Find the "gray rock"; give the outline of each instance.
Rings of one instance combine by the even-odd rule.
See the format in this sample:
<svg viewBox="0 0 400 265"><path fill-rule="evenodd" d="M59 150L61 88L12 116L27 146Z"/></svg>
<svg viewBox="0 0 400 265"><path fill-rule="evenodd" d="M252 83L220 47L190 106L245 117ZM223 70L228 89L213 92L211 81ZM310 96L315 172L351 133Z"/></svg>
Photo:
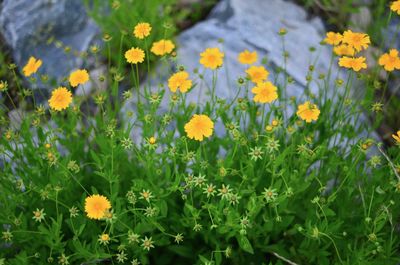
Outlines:
<svg viewBox="0 0 400 265"><path fill-rule="evenodd" d="M178 38L177 64L182 66L194 77L193 69L200 68L199 55L206 47L218 47L225 53L224 66L217 71L219 77L216 90L217 96L228 99L233 99L238 89L236 81L238 77L245 77L246 66L240 65L237 61L238 54L244 50L257 51L259 58L257 65L261 65L261 59L265 57L269 59L267 69L270 73L270 80L274 80L276 76L276 69L284 65L282 46L282 37L278 33L281 28L287 29L288 33L285 37L285 46L290 55L287 65L287 74L297 82L288 86L288 96L305 97L304 90L307 82L306 77L311 62L315 65L315 75L328 72L331 53L328 47L319 45L325 34L324 28L320 19L308 20L306 10L289 1L279 0L264 1L260 0L223 0L213 9L208 19L183 32ZM187 94L187 103L193 102L198 103L207 101L206 89L203 82L196 80L198 84L193 92ZM164 83L170 73L163 71L159 80L151 79L153 85ZM205 70L204 79L206 83L211 84L212 74L211 70ZM135 101L127 104L125 110L134 108ZM318 89L315 85L310 87L313 93L317 93ZM309 48L316 47L316 52L310 53ZM314 63L315 57L319 57L318 61ZM169 99L167 91L165 99ZM222 37L223 43L218 42Z"/></svg>
<svg viewBox="0 0 400 265"><path fill-rule="evenodd" d="M393 14L391 18L390 22L387 27L383 28L382 29L382 36L385 41L383 41L383 48L388 50L392 48L394 48L400 50L400 40L398 37L400 30L400 18L397 17L397 15Z"/></svg>
<svg viewBox="0 0 400 265"><path fill-rule="evenodd" d="M306 83L306 76L312 57L309 51L309 47L317 47L320 51L320 59L315 67L320 72L327 72L329 66L330 52L327 47L319 47L320 41L324 38L320 31L322 23L307 21L307 14L305 10L295 4L281 0L262 1L256 0L245 1L235 0L226 0L219 3L212 12L209 19L182 33L178 40L180 47L178 51L178 63L183 65L190 71L199 66L199 54L207 47L219 47L226 53L224 62L228 69L224 67L221 71L220 75L225 77L227 69L232 78L228 80L222 79L217 88L218 96L230 98L237 92L231 88L235 87L236 78L244 75L245 68L237 62L237 55L245 49L257 51L260 59L264 57L268 58L269 64L268 70L272 73L271 80L274 80L274 68L283 66L284 62L282 54L282 38L277 32L282 28L286 28L289 32L285 37L285 46L290 55L287 66L287 73L295 79L298 85L292 86L293 97L303 94ZM221 46L217 41L221 38L225 41Z"/></svg>
<svg viewBox="0 0 400 265"><path fill-rule="evenodd" d="M244 50L257 51L259 58L257 65L261 65L261 58L268 58L267 70L271 73L269 79L278 84L283 84L282 73L278 78L277 69L284 66L284 62L282 46L282 36L277 33L284 27L288 32L285 36L285 48L289 55L286 67L287 74L296 81L287 87L287 97L295 96L300 102L309 100L305 93L305 88L307 84L306 78L310 64L315 65L314 80L321 74L327 74L330 67L331 53L331 47L318 45L325 37L325 31L320 20L316 18L310 21L305 10L291 1L277 0L222 0L212 11L208 19L183 32L178 38L177 65L183 65L197 84L193 91L186 94L186 102L204 105L209 99L205 83L211 84L212 78L212 71L207 69L205 71L199 63L199 54L208 47L218 47L225 53L224 66L218 70L218 81L216 87L217 96L232 101L238 90L237 77L245 77L245 71L247 67L238 63L237 58L238 54ZM165 68L160 67L157 80L152 77L151 82L153 89L160 83L167 84L166 80L172 71L166 73ZM135 109L135 98L125 105L122 111L125 114ZM341 78L346 78L337 66L337 61L332 64L333 80L338 72ZM170 92L166 88L166 95L161 106L167 110ZM215 130L217 135L224 135L223 126L217 122ZM319 89L315 82L311 82L310 90L313 94L318 94ZM198 78L194 71L197 67L204 76L204 82ZM132 135L135 140L140 139L140 131L133 131ZM287 114L291 115L295 111L292 106L287 105ZM328 99L334 93L335 87L333 84L328 92ZM308 50L312 47L317 49L312 53ZM223 44L218 40L223 39ZM253 97L249 92L249 98ZM361 119L357 122L362 123Z"/></svg>
<svg viewBox="0 0 400 265"><path fill-rule="evenodd" d="M98 32L98 28L93 21L89 19L86 13L83 1L79 0L5 0L1 3L0 20L0 32L3 36L7 45L11 48L13 57L20 70L25 65L30 56L35 56L43 61L42 67L38 70L40 74L47 74L50 78L54 78L58 81L69 74L72 69L82 67L83 60L74 55L72 51L82 52L86 51ZM62 48L58 48L53 44L49 45L48 40L53 37L55 41L60 41L63 45L71 47L71 52L67 55Z"/></svg>

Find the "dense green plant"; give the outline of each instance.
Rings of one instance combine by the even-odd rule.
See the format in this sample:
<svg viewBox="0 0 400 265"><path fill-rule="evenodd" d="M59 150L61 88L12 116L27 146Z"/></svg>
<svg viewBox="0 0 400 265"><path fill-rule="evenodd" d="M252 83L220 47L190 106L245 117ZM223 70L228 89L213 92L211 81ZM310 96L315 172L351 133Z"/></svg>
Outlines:
<svg viewBox="0 0 400 265"><path fill-rule="evenodd" d="M5 84L15 89L10 90L7 94L4 94L0 101L6 109L13 108L12 104L14 101L18 103L18 98L23 96L21 92L16 89L18 85L22 83L22 79L19 76L11 59L11 56L6 48L0 45L0 75L4 81L4 85Z"/></svg>
<svg viewBox="0 0 400 265"><path fill-rule="evenodd" d="M193 85L188 92L170 93L167 89L173 85L161 80L159 86L140 85L135 67L125 77L132 80L133 88L118 96L119 82L112 71L102 79L108 83L108 90L93 96L98 110L93 114L83 112L80 97L74 96L72 105L63 111L47 110L38 104L35 112L22 114L22 123L1 127L0 157L2 164L0 202L1 243L0 264L117 264L225 264L396 264L400 263L398 230L400 179L400 154L398 145L385 150L382 144L371 138L361 138L359 134L372 129L359 121L363 106L371 106L370 92L360 99L350 99L350 92L356 79L370 88L374 83L370 76L349 70L343 81L332 70L320 74L311 64L307 77L308 85L303 95L293 99L286 96L294 81L285 70L286 62L292 58L282 45L284 63L274 78L279 98L267 104L256 102L247 93L255 86L250 77L239 77L235 90L237 95L234 99L218 98L215 94L216 84L221 77L219 70L202 69L189 77ZM224 130L200 141L191 139L187 125L194 113L206 115L215 123L222 123ZM112 206L100 220L90 219L85 209L86 199L98 194L106 197ZM211 100L205 103L187 103L185 93L198 93L204 73L213 74L212 82L203 88L211 94ZM306 101L311 101L317 105L309 110L314 114L320 110L314 122L304 122L303 112L292 112ZM135 109L121 116L121 104L133 97L137 102ZM174 56L167 55L162 58L164 63L175 64ZM162 110L159 105L165 96L168 102L167 110ZM319 86L318 94L311 93L311 85ZM144 60L139 67L148 70L148 61ZM109 68L118 67L119 62L111 60ZM285 42L285 34L292 34L282 29L279 33ZM84 75L79 78L84 87ZM108 101L112 98L119 98L116 102ZM332 53L332 63L337 60ZM127 115L132 119L120 119Z"/></svg>

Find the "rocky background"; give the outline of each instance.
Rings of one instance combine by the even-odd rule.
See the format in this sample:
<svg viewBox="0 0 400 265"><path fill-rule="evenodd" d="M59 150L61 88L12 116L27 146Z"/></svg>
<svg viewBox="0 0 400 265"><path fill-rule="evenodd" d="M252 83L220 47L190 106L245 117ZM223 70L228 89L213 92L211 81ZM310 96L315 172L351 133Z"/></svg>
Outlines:
<svg viewBox="0 0 400 265"><path fill-rule="evenodd" d="M89 46L95 41L95 36L99 33L99 29L96 25L87 15L82 0L3 0L1 4L0 19L0 31L7 45L11 50L14 61L21 68L27 61L30 56L34 56L38 58L43 58L43 64L39 71L39 74L46 74L58 80L67 75L71 69L82 67L83 61L78 55L88 50ZM65 52L65 46L71 52ZM49 45L53 40L56 45Z"/></svg>
<svg viewBox="0 0 400 265"><path fill-rule="evenodd" d="M286 28L290 33L285 36L285 45L290 57L287 63L287 74L293 78L295 82L289 86L288 96L302 96L307 82L306 77L310 63L315 61L317 54L308 50L313 47L317 48L319 58L314 67L319 70L316 74L328 71L331 54L327 46L318 47L326 32L320 18L308 19L306 11L292 2L281 0L266 1L252 0L222 0L213 9L207 19L182 32L177 39L179 47L177 51L177 65L182 65L193 77L195 69L199 67L199 54L207 47L219 47L225 52L224 65L218 72L220 77L217 82L216 93L218 97L233 99L237 90L237 77L244 77L246 67L237 62L237 54L246 49L258 52L260 62L263 58L269 63L267 68L270 73L270 79L274 80L278 68L284 65L282 53L282 36L278 34L280 28ZM189 93L186 101L197 103L207 101L205 83L211 84L212 80L211 71L204 71L204 80L199 83L196 89L205 93ZM160 72L161 80L151 80L156 84L164 81L169 77ZM312 92L317 92L318 87L312 86ZM133 108L134 102L127 108Z"/></svg>

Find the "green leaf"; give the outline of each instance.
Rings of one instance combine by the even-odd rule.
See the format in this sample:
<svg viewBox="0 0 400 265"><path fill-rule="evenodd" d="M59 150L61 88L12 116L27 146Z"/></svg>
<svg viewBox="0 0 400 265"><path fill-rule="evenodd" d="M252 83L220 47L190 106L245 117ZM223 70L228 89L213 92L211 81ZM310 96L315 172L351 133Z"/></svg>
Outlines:
<svg viewBox="0 0 400 265"><path fill-rule="evenodd" d="M200 261L204 264L209 264L210 262L208 259L201 255L199 255Z"/></svg>
<svg viewBox="0 0 400 265"><path fill-rule="evenodd" d="M171 245L167 247L169 248L168 249L173 252L183 257L190 258L194 257L193 256L193 251L191 247L180 245Z"/></svg>
<svg viewBox="0 0 400 265"><path fill-rule="evenodd" d="M168 206L166 201L165 200L161 200L163 201L160 201L159 207L160 209L160 213L161 217L166 217L168 212Z"/></svg>
<svg viewBox="0 0 400 265"><path fill-rule="evenodd" d="M165 232L165 228L158 223L158 222L151 220L151 223L158 228L161 232Z"/></svg>
<svg viewBox="0 0 400 265"><path fill-rule="evenodd" d="M246 236L241 235L236 237L239 244L240 248L249 253L254 254L254 251L250 242L247 238Z"/></svg>

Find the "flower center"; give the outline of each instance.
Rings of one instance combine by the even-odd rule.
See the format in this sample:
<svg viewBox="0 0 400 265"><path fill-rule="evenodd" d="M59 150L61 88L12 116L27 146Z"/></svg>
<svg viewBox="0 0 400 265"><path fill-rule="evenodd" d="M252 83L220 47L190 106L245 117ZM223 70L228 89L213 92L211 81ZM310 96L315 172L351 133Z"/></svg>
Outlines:
<svg viewBox="0 0 400 265"><path fill-rule="evenodd" d="M64 96L62 94L58 94L57 96L56 94L55 100L58 102L62 102L64 100Z"/></svg>
<svg viewBox="0 0 400 265"><path fill-rule="evenodd" d="M210 62L215 62L216 60L216 56L214 55L210 55L209 54L208 59Z"/></svg>
<svg viewBox="0 0 400 265"><path fill-rule="evenodd" d="M93 206L93 208L97 211L98 211L102 210L102 206L101 203L95 203Z"/></svg>
<svg viewBox="0 0 400 265"><path fill-rule="evenodd" d="M358 43L360 43L362 40L362 36L359 36L357 35L353 37L353 42Z"/></svg>
<svg viewBox="0 0 400 265"><path fill-rule="evenodd" d="M256 79L258 79L262 77L262 73L258 71L259 72L254 72L253 74L253 78Z"/></svg>
<svg viewBox="0 0 400 265"><path fill-rule="evenodd" d="M395 63L397 59L397 58L393 56L389 56L389 62L391 63Z"/></svg>

